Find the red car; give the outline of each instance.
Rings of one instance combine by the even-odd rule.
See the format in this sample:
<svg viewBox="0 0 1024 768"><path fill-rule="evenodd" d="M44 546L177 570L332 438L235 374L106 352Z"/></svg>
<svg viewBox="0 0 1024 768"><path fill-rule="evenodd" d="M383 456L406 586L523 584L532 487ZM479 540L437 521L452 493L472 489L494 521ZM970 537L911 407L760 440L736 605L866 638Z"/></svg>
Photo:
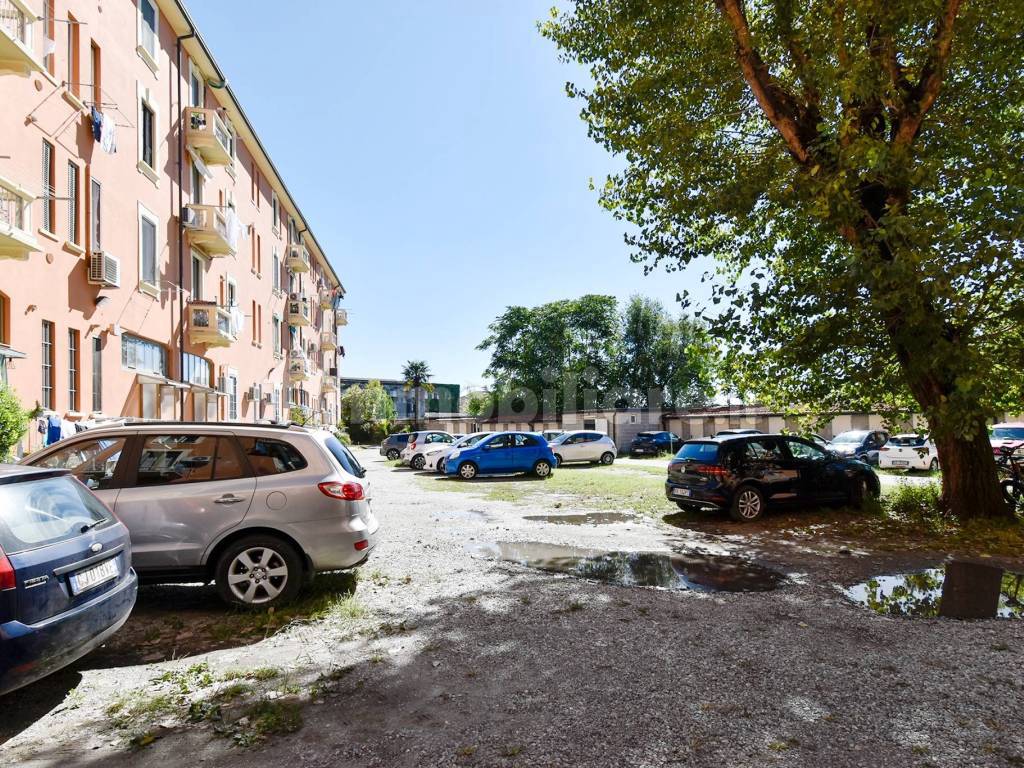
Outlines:
<svg viewBox="0 0 1024 768"><path fill-rule="evenodd" d="M1002 448L1007 447L1015 450L1024 445L1024 422L1007 422L993 425L990 436L990 440L994 454L999 455Z"/></svg>

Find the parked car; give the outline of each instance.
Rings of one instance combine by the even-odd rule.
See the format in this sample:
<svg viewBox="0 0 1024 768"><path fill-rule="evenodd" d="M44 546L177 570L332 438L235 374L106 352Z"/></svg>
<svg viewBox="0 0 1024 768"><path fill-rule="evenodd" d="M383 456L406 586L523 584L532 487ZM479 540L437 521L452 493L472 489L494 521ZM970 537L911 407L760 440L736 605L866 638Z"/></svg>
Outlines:
<svg viewBox="0 0 1024 768"><path fill-rule="evenodd" d="M879 451L889 440L889 433L883 430L852 430L838 434L830 441L828 448L841 457L854 457L866 463L878 466L879 459Z"/></svg>
<svg viewBox="0 0 1024 768"><path fill-rule="evenodd" d="M651 455L655 456L667 453L674 453L684 441L673 433L666 431L658 432L639 432L631 442L629 451L631 456Z"/></svg>
<svg viewBox="0 0 1024 768"><path fill-rule="evenodd" d="M412 433L397 433L389 435L381 444L379 453L391 461L397 460L400 456L401 452L406 446Z"/></svg>
<svg viewBox="0 0 1024 768"><path fill-rule="evenodd" d="M127 529L95 495L66 472L0 464L0 694L4 694L66 667L104 642L125 623L136 601L137 576L131 567L132 552Z"/></svg>
<svg viewBox="0 0 1024 768"><path fill-rule="evenodd" d="M714 437L723 437L735 435L762 434L764 433L760 430L751 428L736 428L730 429L721 430L715 433Z"/></svg>
<svg viewBox="0 0 1024 768"><path fill-rule="evenodd" d="M541 478L549 477L557 463L550 447L539 435L522 432L501 432L490 436L470 447L455 449L445 461L445 472L450 477L456 476L468 481L479 475L494 474L532 473Z"/></svg>
<svg viewBox="0 0 1024 768"><path fill-rule="evenodd" d="M370 487L362 467L349 450L329 432L288 425L150 422L90 430L32 454L23 463L39 467L68 469L99 496L125 524L131 537L134 565L142 581L159 582L214 581L221 598L232 604L268 606L290 600L316 572L353 568L365 562L375 545L378 523L371 510Z"/></svg>
<svg viewBox="0 0 1024 768"><path fill-rule="evenodd" d="M1007 422L993 425L990 435L990 441L995 455L1000 455L1004 447L1014 450L1024 446L1024 422Z"/></svg>
<svg viewBox="0 0 1024 768"><path fill-rule="evenodd" d="M539 433L546 441L550 442L565 432L564 430L547 430Z"/></svg>
<svg viewBox="0 0 1024 768"><path fill-rule="evenodd" d="M807 504L842 503L860 506L868 496L878 497L881 485L871 467L859 460L841 458L804 438L790 435L729 435L722 437L687 441L669 464L665 489L667 498L683 509L696 508L727 510L736 521L751 521L760 518L771 505L800 503Z"/></svg>
<svg viewBox="0 0 1024 768"><path fill-rule="evenodd" d="M480 432L462 436L449 445L442 443L425 453L424 471L445 473L445 460L454 450L464 447L470 447L493 433L489 432Z"/></svg>
<svg viewBox="0 0 1024 768"><path fill-rule="evenodd" d="M804 436L820 447L828 449L829 441L824 437L816 433L806 433Z"/></svg>
<svg viewBox="0 0 1024 768"><path fill-rule="evenodd" d="M452 435L446 432L434 430L428 430L411 433L408 443L400 454L401 464L410 467L415 470L422 470L425 465L425 454L439 447L448 447L457 439Z"/></svg>
<svg viewBox="0 0 1024 768"><path fill-rule="evenodd" d="M590 431L567 431L548 443L555 457L556 466L577 462L598 463L609 465L614 462L617 452L617 447L612 439L606 435Z"/></svg>
<svg viewBox="0 0 1024 768"><path fill-rule="evenodd" d="M898 435L891 437L887 444L880 449L879 460L879 466L883 469L892 469L938 471L940 464L936 446L929 437L911 433Z"/></svg>

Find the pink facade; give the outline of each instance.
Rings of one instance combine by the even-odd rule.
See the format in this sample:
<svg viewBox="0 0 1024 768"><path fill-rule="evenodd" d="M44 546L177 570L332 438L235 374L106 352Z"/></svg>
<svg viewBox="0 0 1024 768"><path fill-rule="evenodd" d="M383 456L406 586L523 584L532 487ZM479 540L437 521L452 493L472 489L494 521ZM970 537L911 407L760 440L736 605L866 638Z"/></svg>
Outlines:
<svg viewBox="0 0 1024 768"><path fill-rule="evenodd" d="M337 376L341 354L336 325L346 314L335 310L345 291L230 91L199 37L182 40L179 66L178 38L194 30L178 0L44 0L55 16L48 19L43 0L0 0L0 373L26 407L40 406L74 421L110 417L251 421L288 417L289 404L304 406L314 421L333 425L338 413ZM23 450L38 447L41 438L33 429ZM93 106L103 115L94 133ZM112 121L117 151L109 152Z"/></svg>

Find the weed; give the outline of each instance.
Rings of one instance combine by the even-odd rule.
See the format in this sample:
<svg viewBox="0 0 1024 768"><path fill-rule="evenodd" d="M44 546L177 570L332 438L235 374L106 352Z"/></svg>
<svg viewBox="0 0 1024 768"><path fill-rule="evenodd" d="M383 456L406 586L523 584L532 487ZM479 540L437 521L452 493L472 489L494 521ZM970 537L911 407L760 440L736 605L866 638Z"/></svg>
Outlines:
<svg viewBox="0 0 1024 768"><path fill-rule="evenodd" d="M272 667L260 667L250 671L245 674L246 678L257 681L265 681L274 679L280 676L281 672L278 668Z"/></svg>
<svg viewBox="0 0 1024 768"><path fill-rule="evenodd" d="M239 746L250 746L265 739L268 735L292 733L302 728L302 715L300 706L295 702L275 700L260 700L245 710L245 716L234 724L235 730L232 737Z"/></svg>
<svg viewBox="0 0 1024 768"><path fill-rule="evenodd" d="M459 748L456 752L457 756L466 758L471 757L475 754L477 750L477 746L467 746Z"/></svg>
<svg viewBox="0 0 1024 768"><path fill-rule="evenodd" d="M505 757L514 757L518 755L522 752L522 747L515 745L511 745L503 748L502 755Z"/></svg>

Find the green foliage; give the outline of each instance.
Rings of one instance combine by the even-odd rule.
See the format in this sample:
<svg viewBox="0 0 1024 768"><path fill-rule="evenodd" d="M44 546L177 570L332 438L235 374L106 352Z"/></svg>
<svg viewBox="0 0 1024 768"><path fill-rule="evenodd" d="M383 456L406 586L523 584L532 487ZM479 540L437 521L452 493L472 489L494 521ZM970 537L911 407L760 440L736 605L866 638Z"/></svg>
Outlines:
<svg viewBox="0 0 1024 768"><path fill-rule="evenodd" d="M29 421L29 413L22 408L19 401L13 391L7 387L0 385L0 461L7 459L12 449L19 441L27 430Z"/></svg>
<svg viewBox="0 0 1024 768"><path fill-rule="evenodd" d="M486 417L490 415L493 409L492 404L493 402L491 394L486 392L472 393L468 396L466 410L469 415L475 417Z"/></svg>
<svg viewBox="0 0 1024 768"><path fill-rule="evenodd" d="M423 360L410 360L403 366L402 376L405 380L405 390L413 390L415 407L414 414L414 421L418 422L423 412L423 392L433 392L434 388L430 381L432 375L429 365Z"/></svg>
<svg viewBox="0 0 1024 768"><path fill-rule="evenodd" d="M379 380L370 380L366 386L353 385L341 394L341 416L349 438L357 443L366 444L380 442L390 431L396 416L393 401L383 388Z"/></svg>
<svg viewBox="0 0 1024 768"><path fill-rule="evenodd" d="M306 425L309 421L309 417L308 413L298 406L295 406L289 409L289 417L290 421L301 426Z"/></svg>

